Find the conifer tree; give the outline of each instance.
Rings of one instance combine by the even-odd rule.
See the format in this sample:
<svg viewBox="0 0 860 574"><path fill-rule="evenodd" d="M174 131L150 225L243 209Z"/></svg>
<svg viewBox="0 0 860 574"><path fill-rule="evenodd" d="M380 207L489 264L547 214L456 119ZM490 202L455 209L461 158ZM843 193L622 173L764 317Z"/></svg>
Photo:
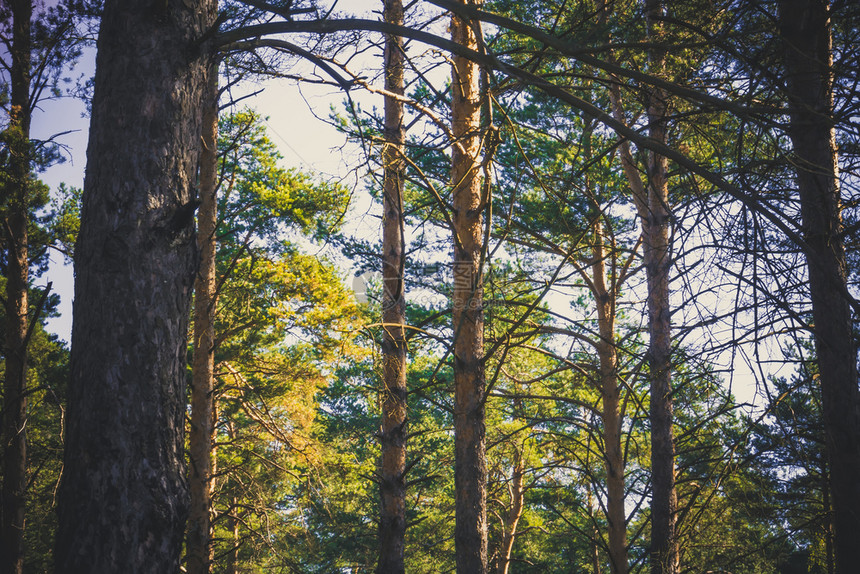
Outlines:
<svg viewBox="0 0 860 574"><path fill-rule="evenodd" d="M403 199L404 183L404 144L403 103L392 96L386 96L384 105L383 182L382 274L383 278L382 309L382 422L380 432L381 456L379 473L380 503L379 534L379 558L377 574L396 574L405 572L404 559L406 520L406 463L407 409L405 307L405 260ZM385 40L384 61L385 90L401 98L404 93L405 54L402 39L394 35L387 35ZM403 26L403 6L401 0L385 0L383 14L385 22Z"/></svg>
<svg viewBox="0 0 860 574"><path fill-rule="evenodd" d="M458 573L485 574L488 568L486 499L487 477L485 434L485 390L483 286L482 269L486 254L484 242L483 213L488 201L484 196L480 168L481 139L480 128L481 101L478 64L462 56L454 56L451 88L452 144L451 183L453 187L452 230L454 245L452 315L455 401L454 406L456 514L455 537ZM471 50L478 49L478 23L454 14L451 20L452 41Z"/></svg>

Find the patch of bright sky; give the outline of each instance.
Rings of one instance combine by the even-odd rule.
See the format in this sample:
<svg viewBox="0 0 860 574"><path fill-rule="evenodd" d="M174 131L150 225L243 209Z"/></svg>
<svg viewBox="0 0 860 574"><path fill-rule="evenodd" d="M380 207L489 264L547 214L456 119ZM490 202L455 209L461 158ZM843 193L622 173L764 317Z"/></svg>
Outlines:
<svg viewBox="0 0 860 574"><path fill-rule="evenodd" d="M53 192L62 184L72 187L81 188L83 184L88 136L89 120L85 103L79 99L68 96L40 101L32 119L31 134L34 139L41 140L54 139L61 147L61 154L63 161L52 166L38 176ZM48 330L56 334L65 341L70 342L74 282L72 267L65 260L65 256L54 250L49 250L50 266L45 275L36 281L37 286L45 286L49 280L52 284L52 291L60 295L59 315L48 320ZM77 72L91 76L94 68L94 50L86 51L76 67Z"/></svg>

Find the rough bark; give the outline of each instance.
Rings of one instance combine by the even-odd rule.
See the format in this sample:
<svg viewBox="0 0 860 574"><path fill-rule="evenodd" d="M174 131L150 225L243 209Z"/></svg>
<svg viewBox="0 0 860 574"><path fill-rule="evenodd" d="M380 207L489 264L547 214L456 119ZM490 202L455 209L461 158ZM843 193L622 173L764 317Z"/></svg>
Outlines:
<svg viewBox="0 0 860 574"><path fill-rule="evenodd" d="M55 557L57 572L177 572L188 506L184 459L185 359L190 302L196 264L193 193L202 122L200 112L210 66L200 39L214 20L213 0L168 0L154 3L147 0L108 0L104 7L99 40L81 226L75 257L75 294L64 472L59 495L59 524Z"/></svg>
<svg viewBox="0 0 860 574"><path fill-rule="evenodd" d="M403 204L404 165L403 156L404 134L402 101L386 96L384 104L385 121L384 128L385 142L382 155L383 175L382 273L383 277L382 316L384 324L382 334L382 422L380 435L381 455L379 470L380 510L378 574L396 574L405 572L404 557L406 521L406 490L405 485L407 404L404 271L405 266ZM385 90L401 97L404 93L404 56L402 38L387 35L384 55ZM384 0L384 21L396 25L403 25L403 8L401 0Z"/></svg>
<svg viewBox="0 0 860 574"><path fill-rule="evenodd" d="M860 558L860 402L858 394L857 350L852 330L852 316L846 280L846 262L843 242L837 156L833 118L832 53L828 3L824 0L780 0L780 25L785 44L786 75L790 117L789 127L806 249L814 327L813 331L819 367L826 446L829 465L833 515L836 573L843 574L856 571Z"/></svg>
<svg viewBox="0 0 860 574"><path fill-rule="evenodd" d="M676 574L679 570L679 552L676 529L677 496L675 486L672 385L671 387L671 311L669 301L669 276L671 268L670 222L671 216L668 195L667 158L651 152L648 158L648 192L647 217L642 220L644 241L643 250L648 290L650 400L652 492L651 503L651 569L653 574ZM652 87L648 100L649 137L663 145L667 142L668 93L660 89ZM649 39L658 41L661 34L660 18L663 10L661 0L646 0L646 22ZM658 75L664 72L665 55L657 46L648 53L651 72Z"/></svg>
<svg viewBox="0 0 860 574"><path fill-rule="evenodd" d="M487 476L485 444L484 398L486 384L483 351L483 292L481 262L483 242L482 213L484 206L480 173L480 104L479 71L476 64L460 56L454 56L452 76L452 132L458 145L452 146L453 228L454 240L453 283L454 374L455 396L454 414L456 515L455 526L455 547L457 572L461 574L483 574L487 572L487 542L486 491ZM472 23L454 15L451 22L452 41L477 51L477 38Z"/></svg>
<svg viewBox="0 0 860 574"><path fill-rule="evenodd" d="M210 571L213 558L211 511L212 506L214 442L215 334L216 287L217 163L218 115L218 70L213 66L210 76L203 117L203 133L199 173L198 246L200 261L194 285L194 346L192 362L191 397L191 408L189 428L189 481L190 503L186 543L186 569L189 574L206 574Z"/></svg>
<svg viewBox="0 0 860 574"><path fill-rule="evenodd" d="M599 375L602 404L601 416L604 429L604 465L606 469L608 538L612 574L626 574L629 567L626 534L625 487L625 464L621 438L620 386L618 380L617 350L615 344L615 322L616 316L614 288L607 288L605 261L607 257L602 227L599 222L595 227L593 255L594 260L592 282L597 308L598 326L600 338L598 345Z"/></svg>
<svg viewBox="0 0 860 574"><path fill-rule="evenodd" d="M23 572L25 514L27 483L27 443L26 428L27 406L26 388L27 372L28 288L29 259L27 230L29 217L28 202L30 175L30 107L29 96L30 84L32 3L28 0L13 0L11 4L13 24L13 36L11 76L11 110L6 135L9 152L9 179L6 187L5 216L3 221L7 261L5 357L5 372L2 433L3 463L2 508L2 542L0 546L0 571L16 574Z"/></svg>

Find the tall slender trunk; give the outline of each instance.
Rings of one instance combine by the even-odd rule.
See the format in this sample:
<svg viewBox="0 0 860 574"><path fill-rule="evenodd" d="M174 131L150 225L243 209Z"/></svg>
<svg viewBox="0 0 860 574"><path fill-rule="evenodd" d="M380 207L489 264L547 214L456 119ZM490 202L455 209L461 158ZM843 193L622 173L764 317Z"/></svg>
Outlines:
<svg viewBox="0 0 860 574"><path fill-rule="evenodd" d="M403 104L394 98L386 97L384 103L385 122L384 129L385 142L382 155L383 167L383 208L382 253L383 286L382 307L383 330L382 335L382 426L381 430L379 551L377 574L396 574L405 572L404 558L406 521L406 492L405 488L407 403L404 276L405 260L403 204L404 139ZM400 95L404 94L404 58L402 38L389 35L386 39L384 59L385 87L387 91ZM384 0L384 22L396 25L403 25L403 8L401 0Z"/></svg>
<svg viewBox="0 0 860 574"><path fill-rule="evenodd" d="M524 465L521 451L517 449L514 456L514 462L509 490L510 507L503 523L504 530L500 549L498 555L498 563L495 569L496 574L508 574L510 568L512 553L517 534L517 530L524 508L524 497L525 491L523 482L524 476Z"/></svg>
<svg viewBox="0 0 860 574"><path fill-rule="evenodd" d="M667 160L651 152L648 153L648 184L643 183L628 143L624 140L619 146L621 164L629 185L642 227L643 251L648 291L648 307L650 388L651 458L652 482L651 516L652 520L651 547L651 566L653 574L675 574L679 568L679 551L676 538L676 522L677 500L674 469L673 405L671 393L671 310L669 304L669 274L671 270L671 248L669 236L671 213L668 201ZM649 108L650 136L660 142L666 143L666 94L659 90L652 90ZM609 88L614 117L622 123L626 122L617 84Z"/></svg>
<svg viewBox="0 0 860 574"><path fill-rule="evenodd" d="M599 221L595 226L593 257L594 261L592 282L596 301L600 341L598 345L600 387L602 398L601 416L604 429L604 463L607 475L607 513L610 562L613 574L626 574L629 566L627 552L625 498L625 464L621 438L620 386L618 380L617 350L615 344L615 320L616 316L614 287L607 289L605 261L607 257L602 227Z"/></svg>
<svg viewBox="0 0 860 574"><path fill-rule="evenodd" d="M101 22L81 223L75 258L75 299L63 477L59 495L59 521L55 557L57 572L178 572L188 506L184 456L185 363L191 295L196 265L193 187L202 132L201 110L210 68L206 44L199 44L216 17L214 0L106 0Z"/></svg>
<svg viewBox="0 0 860 574"><path fill-rule="evenodd" d="M231 483L233 478L227 478L227 488L230 492L229 501L229 506L226 512L227 520L227 528L232 537L231 546L226 554L227 562L225 569L225 574L238 574L239 570L240 526L240 521L238 515L240 509L239 504L239 499L234 490L238 486ZM228 421L226 429L228 437L231 443L236 440L237 433L235 425L233 421Z"/></svg>
<svg viewBox="0 0 860 574"><path fill-rule="evenodd" d="M652 153L648 157L648 190L647 217L642 220L644 240L644 254L648 291L651 447L652 490L651 511L651 569L653 574L676 574L679 570L679 552L676 529L677 496L675 486L672 385L671 387L671 311L669 301L669 278L671 267L670 223L671 217L668 194L667 161L665 157ZM652 88L648 100L649 136L656 141L665 144L667 140L668 93L660 89ZM646 0L646 25L650 42L659 42L662 30L660 19L663 9L661 0ZM648 52L652 74L663 74L665 65L665 55L660 48L655 47Z"/></svg>
<svg viewBox="0 0 860 574"><path fill-rule="evenodd" d="M461 574L485 574L487 570L486 464L484 411L485 375L483 340L483 293L481 261L483 243L482 212L484 206L478 157L480 152L480 94L478 65L464 58L454 55L452 78L452 131L457 143L452 148L453 222L454 230L453 292L454 368L455 401L454 408L456 516L455 527L455 545L457 572ZM474 50L478 48L477 38L472 23L454 15L451 22L452 41Z"/></svg>
<svg viewBox="0 0 860 574"><path fill-rule="evenodd" d="M27 446L26 427L27 405L26 391L27 369L28 291L29 254L28 249L28 197L30 177L30 107L29 96L30 84L32 3L28 0L15 0L11 2L13 24L13 36L11 78L11 110L6 135L10 154L5 217L3 222L6 248L6 296L5 373L2 432L3 464L2 511L2 541L0 545L0 571L16 574L23 572L25 515L27 480Z"/></svg>
<svg viewBox="0 0 860 574"><path fill-rule="evenodd" d="M218 80L217 65L213 65L203 116L203 134L199 173L198 247L200 262L194 286L194 343L191 386L191 409L189 429L189 480L190 502L186 544L186 566L188 574L208 574L214 557L211 536L211 516L212 506L214 441L215 335L216 283L217 168L218 110Z"/></svg>
<svg viewBox="0 0 860 574"><path fill-rule="evenodd" d="M591 565L593 574L601 574L600 561L600 534L598 530L597 522L594 516L594 503L591 483L589 480L586 484L587 501L586 501L589 517L592 527L591 548Z"/></svg>
<svg viewBox="0 0 860 574"><path fill-rule="evenodd" d="M781 0L779 4L782 35L785 41L785 69L788 91L790 120L789 127L806 248L814 326L813 330L819 366L825 436L829 466L834 523L834 549L837 574L855 572L860 561L860 414L860 396L858 392L857 351L852 328L852 312L848 299L846 263L843 241L833 109L832 46L827 0Z"/></svg>
<svg viewBox="0 0 860 574"><path fill-rule="evenodd" d="M231 499L231 511L228 516L228 527L232 537L232 545L228 552L227 558L228 562L226 570L226 574L238 574L240 539L239 520L237 516L238 510L238 498L234 496Z"/></svg>
<svg viewBox="0 0 860 574"><path fill-rule="evenodd" d="M680 569L676 530L677 499L674 468L673 404L671 392L671 311L669 303L669 276L671 269L671 248L669 236L671 213L668 198L667 159L648 151L648 184L644 185L628 142L623 140L619 146L621 165L629 184L642 227L643 249L648 296L650 399L652 493L651 504L651 569L653 574L675 574ZM649 136L659 142L667 143L667 93L655 88L649 93L648 104ZM660 34L659 18L662 8L660 0L645 0L647 32L652 39ZM611 76L610 95L612 113L617 121L627 124L617 79ZM663 52L654 47L648 54L653 73L663 73L665 64ZM601 2L601 17L604 22L608 12Z"/></svg>

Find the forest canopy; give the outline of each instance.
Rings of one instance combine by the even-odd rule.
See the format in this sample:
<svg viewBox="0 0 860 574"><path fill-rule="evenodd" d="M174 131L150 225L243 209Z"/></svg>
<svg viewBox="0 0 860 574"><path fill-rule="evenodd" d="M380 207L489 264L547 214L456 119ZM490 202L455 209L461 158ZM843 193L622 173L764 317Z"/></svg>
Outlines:
<svg viewBox="0 0 860 574"><path fill-rule="evenodd" d="M11 0L0 6L0 105L2 340L0 572L276 572L639 573L852 574L860 560L860 409L857 366L858 260L858 77L860 4L844 0L574 0L371 0L350 3L309 0L62 0L47 3ZM281 90L289 103L307 85L336 94L318 122L339 133L343 163L336 177L289 163L257 101L261 90ZM80 98L88 109L89 137L84 186L43 184L38 178L69 154L64 133L38 140L32 120L63 98ZM46 328L60 310L49 253L60 253L75 268L71 344ZM293 148L317 145L314 133L293 133L284 141ZM81 58L96 53L95 76L79 72Z"/></svg>

